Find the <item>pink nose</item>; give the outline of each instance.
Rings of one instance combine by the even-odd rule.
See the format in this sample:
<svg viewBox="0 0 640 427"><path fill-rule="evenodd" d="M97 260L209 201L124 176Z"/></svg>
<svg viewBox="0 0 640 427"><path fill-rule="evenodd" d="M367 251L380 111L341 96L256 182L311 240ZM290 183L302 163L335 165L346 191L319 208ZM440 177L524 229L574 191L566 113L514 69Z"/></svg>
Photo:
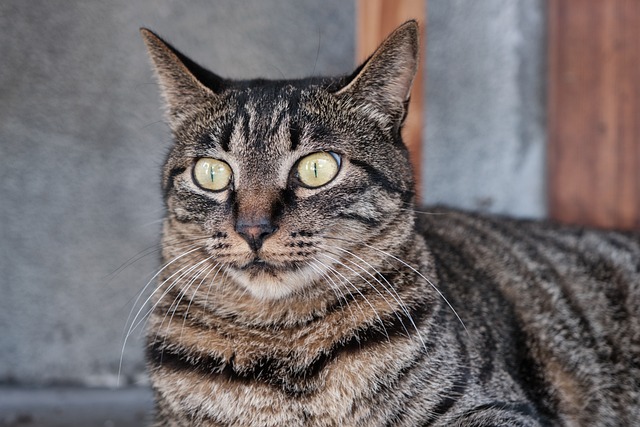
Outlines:
<svg viewBox="0 0 640 427"><path fill-rule="evenodd" d="M276 231L277 227L272 224L267 218L262 218L257 220L250 220L238 219L235 228L236 232L242 236L247 242L253 251L258 251L261 247L265 239Z"/></svg>

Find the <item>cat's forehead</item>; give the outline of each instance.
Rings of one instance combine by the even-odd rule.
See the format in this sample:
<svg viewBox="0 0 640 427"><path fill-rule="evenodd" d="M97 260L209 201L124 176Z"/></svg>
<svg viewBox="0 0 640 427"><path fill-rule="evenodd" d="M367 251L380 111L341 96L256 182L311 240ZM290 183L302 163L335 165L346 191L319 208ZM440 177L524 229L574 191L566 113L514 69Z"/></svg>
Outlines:
<svg viewBox="0 0 640 427"><path fill-rule="evenodd" d="M225 102L225 115L212 124L212 128L220 130L213 137L223 150L233 153L276 155L295 150L307 139L304 131L322 119L312 114L308 107L311 100L318 97L321 90L315 86L304 86L283 83L279 84L260 84L232 91Z"/></svg>
<svg viewBox="0 0 640 427"><path fill-rule="evenodd" d="M242 153L250 152L255 153L265 152L270 155L274 155L283 151L287 144L287 135L285 131L297 114L297 108L289 91L284 89L278 90L265 90L261 88L243 90L237 93L229 104L230 112L226 118L226 125L231 127L227 148L229 152Z"/></svg>

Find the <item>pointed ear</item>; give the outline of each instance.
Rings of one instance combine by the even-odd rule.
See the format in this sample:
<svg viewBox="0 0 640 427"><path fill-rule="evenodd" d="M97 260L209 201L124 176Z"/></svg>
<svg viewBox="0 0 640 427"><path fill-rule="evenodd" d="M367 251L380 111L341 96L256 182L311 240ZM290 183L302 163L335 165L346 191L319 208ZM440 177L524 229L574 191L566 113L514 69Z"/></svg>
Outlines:
<svg viewBox="0 0 640 427"><path fill-rule="evenodd" d="M412 84L418 65L419 37L418 24L414 19L403 24L387 37L370 58L356 70L355 75L346 86L338 91L336 95L347 95L371 106L378 112L386 116L399 126L405 117Z"/></svg>
<svg viewBox="0 0 640 427"><path fill-rule="evenodd" d="M223 80L219 77L201 67L151 31L141 27L140 31L151 59L169 111L169 118L173 128L182 116L189 111L191 106L198 100L215 98L222 89Z"/></svg>

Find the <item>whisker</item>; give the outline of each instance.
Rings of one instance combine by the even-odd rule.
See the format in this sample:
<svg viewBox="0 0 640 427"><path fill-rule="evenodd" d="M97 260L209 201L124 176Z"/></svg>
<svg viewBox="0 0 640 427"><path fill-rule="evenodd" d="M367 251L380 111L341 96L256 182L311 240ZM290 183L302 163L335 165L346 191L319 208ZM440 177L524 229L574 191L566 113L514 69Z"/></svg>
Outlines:
<svg viewBox="0 0 640 427"><path fill-rule="evenodd" d="M182 301L184 297L191 287L195 282L204 272L208 270L210 266L204 266L203 268L197 269L188 281L186 285L182 287L178 293L169 307L168 307L162 322L157 329L160 330L169 312L172 311L171 317L165 330L165 332L168 332L171 324L176 312ZM211 259L213 257L208 257L210 258L205 259L198 263L198 265L203 263Z"/></svg>
<svg viewBox="0 0 640 427"><path fill-rule="evenodd" d="M216 266L206 266L205 266L195 271L193 276L189 280L186 285L182 287L182 288L168 309L169 310L173 309L172 318L175 313L182 300L193 284L205 271L210 270ZM202 260L196 264L196 267L212 259L214 257L212 256ZM195 294L193 294L191 300L192 301Z"/></svg>
<svg viewBox="0 0 640 427"><path fill-rule="evenodd" d="M358 264L350 261L353 265L355 265L379 283L383 287L385 291L389 293L394 300L399 306L410 321L424 349L426 349L426 344L410 312L397 291L381 272L380 272L372 265L364 259L345 249L338 246L331 247L340 250L352 256L365 264L375 272L378 276L382 277L388 286L388 287L383 283L374 275L373 275L367 270ZM408 331L404 326L404 323L401 321L406 332L410 335Z"/></svg>
<svg viewBox="0 0 640 427"><path fill-rule="evenodd" d="M116 269L103 278L109 280L104 284L109 284L118 274L127 268L131 265L144 258L156 252L160 251L162 247L160 242L155 244L144 249L133 256L123 263Z"/></svg>
<svg viewBox="0 0 640 427"><path fill-rule="evenodd" d="M394 259L398 261L410 269L429 284L438 294L445 302L451 310L458 320L464 329L467 334L469 333L464 323L456 311L451 304L438 288L426 277L419 271L415 268L399 258L393 255L375 247L365 243L365 247L366 246L377 251Z"/></svg>
<svg viewBox="0 0 640 427"><path fill-rule="evenodd" d="M183 235L183 237L170 239L163 239L163 241L144 250L149 252L131 259L112 274L117 274L129 266L143 258L155 252L168 248L173 248L181 251L193 248L197 248L198 245L194 244L189 245L189 243L194 243L203 240L209 239L209 236L201 236L199 235L195 238L185 238L191 235ZM128 317L124 327L126 330L126 326L135 307L139 299L144 293L149 284L153 281L162 270L162 269L151 277L144 287L137 293L138 297L134 303ZM133 296L129 301L129 304L133 300ZM125 332L123 329L123 335Z"/></svg>
<svg viewBox="0 0 640 427"><path fill-rule="evenodd" d="M390 336L389 336L385 325L374 306L370 302L362 292L345 276L335 268L324 263L316 258L313 259L323 266L328 270L330 270L341 277L340 281L344 284L348 283L362 298L370 307L374 313L383 330L388 342L390 343ZM363 317L367 317L366 316L362 310Z"/></svg>
<svg viewBox="0 0 640 427"><path fill-rule="evenodd" d="M365 242L361 243L367 247L374 250L399 262L411 270L426 282L440 297L445 302L462 326L467 334L469 333L464 323L460 317L457 312L446 298L433 282L426 277L419 271L415 268L403 260L383 250L377 248ZM326 236L327 239L331 239L339 241L348 241L341 238Z"/></svg>
<svg viewBox="0 0 640 427"><path fill-rule="evenodd" d="M187 245L191 243L208 238L208 236L204 237L200 236L196 239L183 239L179 238L169 239L164 239L163 241L149 247L140 252L121 265L120 267L108 275L109 279L105 284L105 286L112 282L115 278L119 274L127 268L144 258L160 251L164 248L174 248L180 250L180 251L196 247L196 245ZM127 321L124 325L122 333L125 334L129 319L136 305L135 303L131 304L133 300L140 297L144 292L149 283L147 283L124 304L126 306L133 306L128 316ZM154 280L152 276L149 280Z"/></svg>
<svg viewBox="0 0 640 427"><path fill-rule="evenodd" d="M323 256L330 259L336 263L341 265L359 277L366 282L369 287L375 291L384 301L389 307L402 326L407 336L410 340L412 336L407 329L402 319L398 314L396 310L382 292L381 292L367 279L355 270L345 264L339 260L335 258L329 256L325 254L320 254ZM358 267L362 269L359 265Z"/></svg>
<svg viewBox="0 0 640 427"><path fill-rule="evenodd" d="M353 296L346 285L343 280L338 277L333 268L329 268L327 272L332 274L341 283L337 283L328 274L325 276L340 292L344 297L353 319L355 328L358 326L357 318L351 309L351 305L348 301L345 294L341 289L340 284L343 286L349 296ZM353 298L352 301L360 312L363 319L366 319L367 317L365 313L357 299ZM314 258L314 261L318 262L322 264L320 261Z"/></svg>
<svg viewBox="0 0 640 427"><path fill-rule="evenodd" d="M447 213L445 212L435 212L423 211L413 208L398 208L398 210L406 211L411 212L422 215L447 215Z"/></svg>
<svg viewBox="0 0 640 427"><path fill-rule="evenodd" d="M181 280L195 270L202 264L213 257L208 257L191 266L183 272L175 279L172 282L158 299L155 303L140 320L136 326L137 327L140 323L145 322L145 328L141 328L146 330L146 323L150 317L150 315L156 308L161 302L165 296L169 294L169 292L179 284ZM163 319L157 330L156 336L154 337L154 341L158 339L159 332L166 319L166 317L173 306L177 298L181 299L180 295L183 295L183 291L185 291L184 287L178 294L172 303L167 310ZM175 308L174 313L175 315ZM177 310L177 304L176 307Z"/></svg>
<svg viewBox="0 0 640 427"><path fill-rule="evenodd" d="M205 275L200 281L200 282L194 291L188 304L184 314L183 319L181 330L180 337L182 337L183 332L188 315L191 306L198 291L209 275L220 263L216 263L207 270Z"/></svg>
<svg viewBox="0 0 640 427"><path fill-rule="evenodd" d="M131 317L135 308L145 291L154 280L157 277L167 268L179 260L199 249L199 245L176 257L167 263L151 278L140 292L134 303L126 321L125 326L131 320L131 323L129 329L124 337L119 364L117 382L119 385L125 348L129 337L134 329L134 323L144 307L161 286L166 282L166 280L158 287L151 294L145 301L138 312L132 320ZM174 274L175 274L183 269L181 268ZM173 275L166 279L169 280Z"/></svg>
<svg viewBox="0 0 640 427"><path fill-rule="evenodd" d="M189 264L186 264L179 269L161 283L160 283L141 307L132 322L129 335L144 322L146 327L146 322L150 315L161 302L164 297L178 284L180 280L192 271L193 266ZM142 312L151 298L157 292L170 280L177 275L178 275L171 283L154 304L138 320L138 317ZM141 332L145 330L145 327L141 328Z"/></svg>
<svg viewBox="0 0 640 427"><path fill-rule="evenodd" d="M164 218L161 218L150 221L149 221L140 225L141 228L144 228L149 227L156 224L161 223L166 219Z"/></svg>
<svg viewBox="0 0 640 427"><path fill-rule="evenodd" d="M221 265L220 266L209 283L207 287L207 291L204 302L204 307L206 308L208 304L208 300L210 292L213 286L215 280L218 275L222 269L223 265L219 263ZM223 275L222 280L226 279ZM225 273L226 275L226 270Z"/></svg>
<svg viewBox="0 0 640 427"><path fill-rule="evenodd" d="M408 206L408 208L398 208L401 210L413 212L418 214L429 215L447 215L450 213L446 212L442 212L424 211L417 209L414 203L410 202L402 202L403 205Z"/></svg>
<svg viewBox="0 0 640 427"><path fill-rule="evenodd" d="M137 304L144 294L144 293L149 286L164 270L173 264L180 259L194 252L199 249L200 246L194 245L190 247L189 246L190 250L184 253L165 264L162 268L155 273L149 280L139 293L133 304L130 312L125 323L126 326L129 322ZM142 304L142 308L150 300L151 296ZM127 337L131 331L127 332Z"/></svg>
<svg viewBox="0 0 640 427"><path fill-rule="evenodd" d="M204 240L209 238L209 236L198 236L198 238L192 239L177 238L173 239L165 239L161 242L156 243L142 250L123 263L116 269L103 278L105 279L109 279L106 284L110 283L117 275L127 268L141 259L154 253L160 251L164 247L170 246L177 241L179 243L194 243L200 240Z"/></svg>
<svg viewBox="0 0 640 427"><path fill-rule="evenodd" d="M328 284L330 288L334 293L338 301L344 301L344 303L340 305L344 314L345 305L350 312L350 316L353 322L355 327L357 327L357 319L346 296L342 291L338 285L334 282L332 278L324 273L321 268L315 265L310 261L306 263L323 278ZM356 301L356 305L360 308L360 307Z"/></svg>

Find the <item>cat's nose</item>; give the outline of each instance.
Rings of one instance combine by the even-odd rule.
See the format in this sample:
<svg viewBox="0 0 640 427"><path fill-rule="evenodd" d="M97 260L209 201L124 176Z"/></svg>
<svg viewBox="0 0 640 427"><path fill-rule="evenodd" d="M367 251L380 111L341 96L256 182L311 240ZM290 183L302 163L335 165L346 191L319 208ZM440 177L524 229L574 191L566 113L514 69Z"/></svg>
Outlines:
<svg viewBox="0 0 640 427"><path fill-rule="evenodd" d="M251 249L257 252L261 247L265 239L275 232L278 228L267 218L262 218L255 220L243 219L241 218L237 220L235 228L236 232L242 236L248 243Z"/></svg>

